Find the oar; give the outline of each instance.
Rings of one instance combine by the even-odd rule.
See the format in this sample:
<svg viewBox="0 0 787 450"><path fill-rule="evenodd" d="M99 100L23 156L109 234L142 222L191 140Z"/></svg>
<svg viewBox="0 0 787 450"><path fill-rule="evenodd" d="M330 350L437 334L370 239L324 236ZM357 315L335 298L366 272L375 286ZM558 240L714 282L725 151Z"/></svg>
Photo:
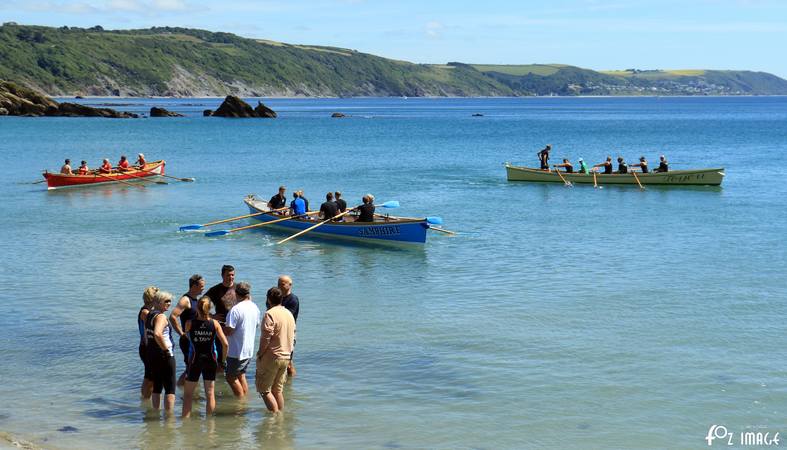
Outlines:
<svg viewBox="0 0 787 450"><path fill-rule="evenodd" d="M132 177L136 179L140 179L140 181L151 182L151 183L162 184L166 185L169 184L165 181L159 180L150 180L144 177L145 176L138 176L133 174L135 173L127 172L119 172L131 177ZM150 173L148 172L139 170L141 171L139 172L143 172Z"/></svg>
<svg viewBox="0 0 787 450"><path fill-rule="evenodd" d="M603 189L603 187L598 185L596 176L597 174L597 170L593 170L594 188Z"/></svg>
<svg viewBox="0 0 787 450"><path fill-rule="evenodd" d="M121 183L138 188L143 189L146 187L143 185L136 185L132 183L127 182L123 180L115 179L106 175L104 175L96 171L95 175L108 179L112 181Z"/></svg>
<svg viewBox="0 0 787 450"><path fill-rule="evenodd" d="M573 185L565 179L561 173L560 172L558 168L555 168L555 172L556 172L567 187L572 187Z"/></svg>
<svg viewBox="0 0 787 450"><path fill-rule="evenodd" d="M301 215L295 216L290 216L266 222L264 222L227 230L220 230L212 231L205 233L205 237L210 237L221 236L238 231L254 228L260 227L284 221L303 217L316 214L319 214L319 211L313 211Z"/></svg>
<svg viewBox="0 0 787 450"><path fill-rule="evenodd" d="M283 208L276 209L269 211L265 211L224 219L211 222L203 224L192 224L181 226L179 227L179 231L196 230L205 227L223 223L235 221L246 218L252 217L271 212L279 211L284 210L289 208L285 207Z"/></svg>
<svg viewBox="0 0 787 450"><path fill-rule="evenodd" d="M294 238L304 234L326 223L339 218L349 213L358 208L359 207L355 207L347 210L333 217L322 221L310 227L288 237L276 243L278 244L282 244ZM399 201L389 201L379 205L374 205L377 207L392 208L396 208L400 206Z"/></svg>
<svg viewBox="0 0 787 450"><path fill-rule="evenodd" d="M448 234L452 235L456 235L457 233L452 231L437 227L431 227L431 225L428 229L437 231Z"/></svg>
<svg viewBox="0 0 787 450"><path fill-rule="evenodd" d="M440 225L443 223L443 219L441 217L433 216L428 216L430 217L426 217L426 220L429 224Z"/></svg>
<svg viewBox="0 0 787 450"><path fill-rule="evenodd" d="M635 179L641 190L644 190L644 188L639 179L635 171L630 172L632 173Z"/></svg>
<svg viewBox="0 0 787 450"><path fill-rule="evenodd" d="M176 177L164 174L157 174L155 175L173 179L184 182L194 182L195 178L190 177L188 178L184 178ZM150 173L155 173L151 170L148 170L138 169L140 171Z"/></svg>

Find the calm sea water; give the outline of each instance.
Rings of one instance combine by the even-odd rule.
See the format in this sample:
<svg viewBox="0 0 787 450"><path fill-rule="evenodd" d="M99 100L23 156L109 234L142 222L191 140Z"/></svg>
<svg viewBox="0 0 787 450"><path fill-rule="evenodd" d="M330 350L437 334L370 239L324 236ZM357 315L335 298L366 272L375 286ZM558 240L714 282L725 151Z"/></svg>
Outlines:
<svg viewBox="0 0 787 450"><path fill-rule="evenodd" d="M202 109L218 107L219 100L84 100L88 104L113 103L119 109L146 112L154 103L188 115L184 118L122 120L0 117L0 151L7 175L0 181L2 246L0 284L4 286L0 341L0 429L48 448L214 448L699 448L713 423L731 431L787 431L787 371L785 361L787 189L782 179L787 161L787 98L539 98L535 99L342 99L265 101L281 115L277 120L231 120L201 117ZM181 295L192 272L205 275L210 286L218 281L221 264L234 264L238 280L250 280L258 306L279 273L291 274L301 303L296 360L300 375L286 388L287 412L273 417L258 398L237 402L222 381L215 419L161 420L147 412L137 395L142 375L135 318L143 288L151 283ZM351 205L369 191L380 201L400 200L399 215L440 215L456 237L433 233L423 248L391 248L301 239L277 247L276 236L260 230L211 240L198 233L177 233L178 225L246 214L242 200L247 193L271 196L280 184L304 190L314 206L331 190L342 190ZM628 158L668 156L673 168L724 167L728 173L722 187L656 188L566 186L506 182L503 161L536 165L535 152L550 142L555 156L600 163L607 154ZM41 169L57 170L65 157L92 163L142 152L151 160L165 158L169 174L198 180L140 189L123 186L48 192L38 181ZM352 117L330 119L337 110Z"/></svg>

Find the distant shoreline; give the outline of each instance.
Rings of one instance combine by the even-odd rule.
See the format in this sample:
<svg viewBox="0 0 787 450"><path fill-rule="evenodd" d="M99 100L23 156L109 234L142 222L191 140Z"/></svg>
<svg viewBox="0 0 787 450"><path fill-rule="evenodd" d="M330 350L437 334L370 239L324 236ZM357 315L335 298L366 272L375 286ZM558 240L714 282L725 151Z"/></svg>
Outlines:
<svg viewBox="0 0 787 450"><path fill-rule="evenodd" d="M406 97L392 96L371 96L337 97L271 96L255 97L237 96L244 99L275 100L321 100L384 99L422 100L427 99L431 100L440 99L540 99L553 98L557 99L594 98L608 99L613 98L738 98L776 98L787 97L787 94L769 94L765 95L751 94L741 95L626 95L589 95L567 96L441 96ZM227 96L185 97L165 97L153 96L149 97L133 96L84 96L78 99L73 96L49 96L59 101L100 99L105 100L109 99L126 100L186 100L191 99L222 100Z"/></svg>

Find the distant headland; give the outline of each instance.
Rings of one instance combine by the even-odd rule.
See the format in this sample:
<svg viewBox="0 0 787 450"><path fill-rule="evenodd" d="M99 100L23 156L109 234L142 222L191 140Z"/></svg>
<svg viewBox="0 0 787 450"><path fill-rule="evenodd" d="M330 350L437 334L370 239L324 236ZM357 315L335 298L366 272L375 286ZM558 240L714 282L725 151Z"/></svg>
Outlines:
<svg viewBox="0 0 787 450"><path fill-rule="evenodd" d="M104 30L100 25L91 28L28 26L9 22L0 26L0 77L53 96L136 96L211 97L233 95L244 97L341 97L374 96L438 97L624 95L662 96L679 95L787 95L787 80L765 72L714 70L652 70L596 71L563 64L489 65L452 62L443 65L411 63L335 47L294 45L278 42L245 38L229 33L170 27L158 27L142 30Z"/></svg>

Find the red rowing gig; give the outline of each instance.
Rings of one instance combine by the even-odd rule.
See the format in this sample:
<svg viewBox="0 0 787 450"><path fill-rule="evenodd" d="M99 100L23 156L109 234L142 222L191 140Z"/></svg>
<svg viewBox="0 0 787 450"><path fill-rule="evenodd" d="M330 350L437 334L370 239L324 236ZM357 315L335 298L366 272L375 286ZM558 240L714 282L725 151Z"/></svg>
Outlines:
<svg viewBox="0 0 787 450"><path fill-rule="evenodd" d="M47 172L42 173L45 179L49 190L71 187L88 186L112 183L126 182L164 175L165 171L165 160L160 160L148 163L141 169L135 168L121 172L114 172L110 174L106 174L94 171L85 175L70 175Z"/></svg>

